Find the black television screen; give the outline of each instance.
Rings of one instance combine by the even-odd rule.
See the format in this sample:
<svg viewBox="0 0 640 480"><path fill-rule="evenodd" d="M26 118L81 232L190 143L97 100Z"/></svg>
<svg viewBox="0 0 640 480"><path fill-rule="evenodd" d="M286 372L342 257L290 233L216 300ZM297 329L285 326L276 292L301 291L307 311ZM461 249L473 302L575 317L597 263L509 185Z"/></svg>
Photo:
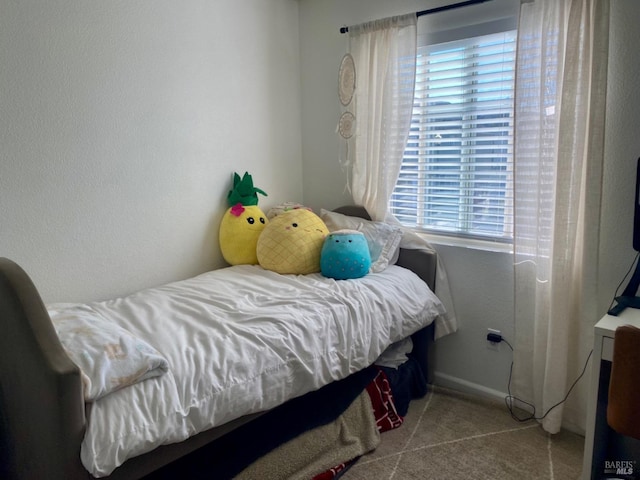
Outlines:
<svg viewBox="0 0 640 480"><path fill-rule="evenodd" d="M637 296L638 289L640 286L640 261L637 261L634 272L629 282L621 296L615 298L618 304L608 311L609 314L616 316L627 307L640 308L640 297ZM634 217L633 240L633 249L640 253L640 158L638 158L636 172L636 179L634 203Z"/></svg>

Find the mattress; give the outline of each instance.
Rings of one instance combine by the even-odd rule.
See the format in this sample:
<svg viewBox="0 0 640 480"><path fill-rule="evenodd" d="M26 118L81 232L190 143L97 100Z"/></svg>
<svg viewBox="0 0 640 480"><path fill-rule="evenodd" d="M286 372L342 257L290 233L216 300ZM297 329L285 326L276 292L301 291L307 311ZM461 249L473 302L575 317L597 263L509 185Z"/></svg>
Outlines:
<svg viewBox="0 0 640 480"><path fill-rule="evenodd" d="M81 459L86 469L96 477L106 476L129 458L145 453L163 444L179 442L197 433L249 414L266 410L349 375L373 363L387 347L435 321L445 323L443 305L425 283L411 271L397 266L354 280L337 281L318 274L302 275L282 275L254 266L243 265L220 269L186 280L150 289L122 298L83 305L102 318L118 325L155 348L168 362L167 373L113 392L90 404L87 429L81 449ZM56 304L47 307L53 321L59 316L68 316L78 305Z"/></svg>

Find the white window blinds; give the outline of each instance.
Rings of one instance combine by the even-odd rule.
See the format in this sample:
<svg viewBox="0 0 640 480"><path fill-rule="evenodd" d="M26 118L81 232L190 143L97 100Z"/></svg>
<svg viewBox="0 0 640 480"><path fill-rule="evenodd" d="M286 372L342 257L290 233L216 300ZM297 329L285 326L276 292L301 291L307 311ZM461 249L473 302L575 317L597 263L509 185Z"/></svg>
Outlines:
<svg viewBox="0 0 640 480"><path fill-rule="evenodd" d="M390 201L390 211L405 225L437 233L484 238L508 242L512 241L512 213L513 118L516 30L418 48L416 82L411 130L398 180Z"/></svg>

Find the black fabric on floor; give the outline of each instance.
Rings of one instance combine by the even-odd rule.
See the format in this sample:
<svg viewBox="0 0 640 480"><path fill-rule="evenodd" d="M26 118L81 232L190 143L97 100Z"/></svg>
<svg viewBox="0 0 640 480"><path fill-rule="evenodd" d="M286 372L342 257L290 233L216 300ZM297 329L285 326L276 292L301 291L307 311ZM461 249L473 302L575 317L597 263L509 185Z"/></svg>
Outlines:
<svg viewBox="0 0 640 480"><path fill-rule="evenodd" d="M397 413L401 416L406 416L409 406L410 401L415 398L422 398L427 392L427 385L423 371L418 361L410 355L408 360L396 369L387 367L379 367L386 375L390 384Z"/></svg>

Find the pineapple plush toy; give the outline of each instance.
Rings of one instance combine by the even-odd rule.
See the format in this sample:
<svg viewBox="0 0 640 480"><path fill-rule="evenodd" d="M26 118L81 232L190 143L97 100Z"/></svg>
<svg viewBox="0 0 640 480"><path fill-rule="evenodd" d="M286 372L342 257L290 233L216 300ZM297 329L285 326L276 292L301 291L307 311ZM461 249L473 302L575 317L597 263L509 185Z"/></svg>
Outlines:
<svg viewBox="0 0 640 480"><path fill-rule="evenodd" d="M258 239L257 250L257 255L259 263L263 268L283 274L306 274L320 271L320 256L325 237L330 233L322 219L307 208L296 208L280 214L272 218Z"/></svg>
<svg viewBox="0 0 640 480"><path fill-rule="evenodd" d="M258 206L258 193L266 196L266 192L254 187L251 175L245 172L242 178L235 172L234 177L234 188L228 193L227 201L230 208L225 213L222 219L219 232L219 242L223 257L230 265L249 264L258 264L257 251L257 243L260 235L268 222L266 216Z"/></svg>

